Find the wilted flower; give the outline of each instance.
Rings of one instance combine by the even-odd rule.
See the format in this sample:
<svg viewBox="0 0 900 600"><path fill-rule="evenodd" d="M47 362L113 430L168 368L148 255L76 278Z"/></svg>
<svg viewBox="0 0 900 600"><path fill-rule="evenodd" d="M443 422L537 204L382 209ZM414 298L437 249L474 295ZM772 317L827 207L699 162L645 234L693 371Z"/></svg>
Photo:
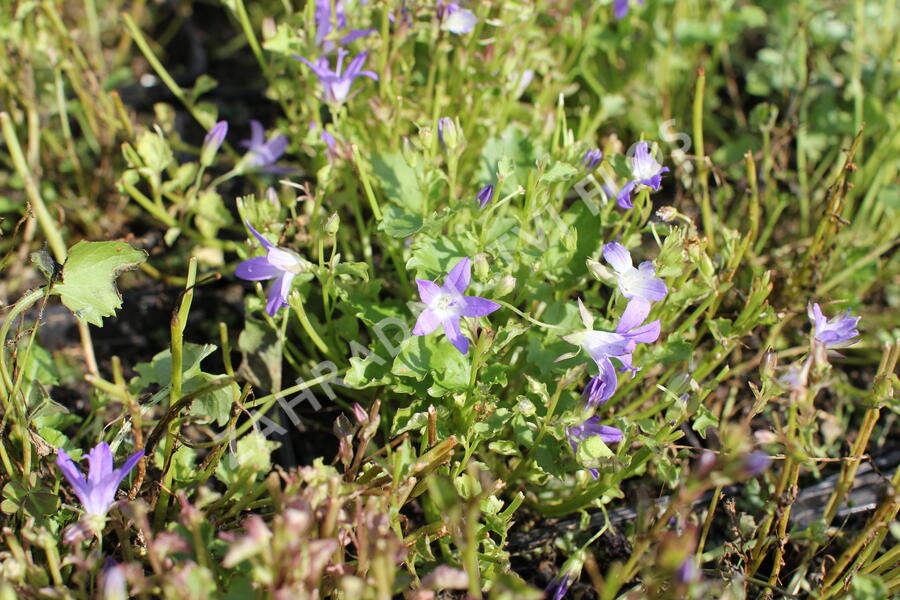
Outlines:
<svg viewBox="0 0 900 600"><path fill-rule="evenodd" d="M654 191L658 191L661 184L662 174L669 171L668 167L662 167L651 154L648 142L643 141L636 144L634 156L630 158L632 177L619 191L616 196L619 206L626 209L632 209L631 195L637 186L644 186Z"/></svg>
<svg viewBox="0 0 900 600"><path fill-rule="evenodd" d="M628 15L630 0L614 0L614 11L616 19L621 19ZM642 5L644 4L644 0L638 0L638 3Z"/></svg>
<svg viewBox="0 0 900 600"><path fill-rule="evenodd" d="M294 58L302 62L312 69L317 76L323 88L325 101L330 104L342 104L348 99L352 85L356 78L364 76L378 81L378 75L371 71L362 70L367 57L367 52L363 51L351 60L346 70L342 72L343 60L349 53L342 48L338 50L336 69L332 70L326 57L321 57L315 64L302 57L294 55Z"/></svg>
<svg viewBox="0 0 900 600"><path fill-rule="evenodd" d="M113 469L113 455L107 442L102 442L87 454L89 465L88 475L86 480L77 466L62 448L57 449L57 465L72 487L88 515L100 517L104 517L115 500L116 491L123 480L144 454L144 450L139 450L129 457L119 469Z"/></svg>
<svg viewBox="0 0 900 600"><path fill-rule="evenodd" d="M580 425L566 428L566 434L573 452L577 453L579 444L586 439L598 435L605 444L617 443L622 440L623 436L622 431L615 427L602 425L599 424L600 418L596 415L589 418ZM597 469L590 468L589 471L594 479L598 479L599 473Z"/></svg>
<svg viewBox="0 0 900 600"><path fill-rule="evenodd" d="M599 149L592 149L586 152L582 160L582 164L590 171L594 170L603 158L603 152Z"/></svg>
<svg viewBox="0 0 900 600"><path fill-rule="evenodd" d="M440 0L437 1L438 6L437 13L443 29L455 34L466 34L472 31L478 20L472 11L460 7L458 3L453 2L449 2L445 4Z"/></svg>
<svg viewBox="0 0 900 600"><path fill-rule="evenodd" d="M334 31L347 30L348 24L344 0L316 0L315 5L316 37L316 44L328 51L334 48L334 42L326 38ZM348 34L339 40L341 45L346 45L357 39L364 37L375 31L375 29L367 29L363 30L350 30Z"/></svg>
<svg viewBox="0 0 900 600"><path fill-rule="evenodd" d="M612 242L603 246L603 255L605 259L616 272L618 277L618 288L625 298L639 297L651 302L663 300L667 293L667 288L661 278L655 277L655 267L651 261L644 261L635 269L630 253L624 246L617 242Z"/></svg>
<svg viewBox="0 0 900 600"><path fill-rule="evenodd" d="M281 174L291 172L291 168L274 164L284 153L288 144L288 137L279 134L268 141L265 140L265 132L261 123L256 120L250 120L251 138L240 142L242 146L249 150L241 162L239 170L259 170L266 173Z"/></svg>
<svg viewBox="0 0 900 600"><path fill-rule="evenodd" d="M289 306L287 299L291 289L294 276L308 269L308 262L296 253L290 250L276 247L264 237L247 222L246 225L267 251L266 256L255 257L244 261L236 267L235 274L239 278L251 281L258 281L272 279L276 279L269 291L266 312L273 317L281 307Z"/></svg>
<svg viewBox="0 0 900 600"><path fill-rule="evenodd" d="M818 303L809 303L808 308L808 314L814 325L814 339L829 348L839 348L848 346L857 342L859 333L856 327L860 317L851 317L849 308L843 316L837 315L827 320Z"/></svg>
<svg viewBox="0 0 900 600"><path fill-rule="evenodd" d="M228 129L228 122L223 120L215 124L209 131L205 137L201 148L200 159L201 163L205 166L212 164L214 158L225 139Z"/></svg>
<svg viewBox="0 0 900 600"><path fill-rule="evenodd" d="M469 340L462 335L459 324L461 317L476 317L485 316L499 309L500 305L492 301L479 297L462 295L470 283L471 271L470 260L464 257L452 269L440 287L434 282L426 280L416 280L421 300L428 306L420 314L412 333L416 335L427 335L436 330L438 326L442 326L447 337L462 354L467 355Z"/></svg>
<svg viewBox="0 0 900 600"><path fill-rule="evenodd" d="M481 189L476 196L476 199L479 203L480 208L484 208L490 203L493 198L494 192L494 188L493 184L488 184Z"/></svg>

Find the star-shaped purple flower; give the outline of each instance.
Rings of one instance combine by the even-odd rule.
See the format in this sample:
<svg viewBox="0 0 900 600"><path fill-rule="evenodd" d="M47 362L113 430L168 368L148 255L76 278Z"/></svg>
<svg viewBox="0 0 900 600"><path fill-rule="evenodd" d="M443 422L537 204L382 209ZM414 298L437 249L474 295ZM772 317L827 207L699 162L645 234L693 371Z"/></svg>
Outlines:
<svg viewBox="0 0 900 600"><path fill-rule="evenodd" d="M620 20L627 16L629 9L630 0L614 0L614 8L615 18ZM638 0L639 5L644 5L644 0Z"/></svg>
<svg viewBox="0 0 900 600"><path fill-rule="evenodd" d="M378 75L372 71L362 70L367 57L367 52L363 51L351 60L345 71L342 71L344 58L349 54L345 49L339 48L336 68L332 70L326 57L321 57L315 64L302 57L296 55L292 57L310 67L318 77L324 92L324 98L327 103L337 105L342 104L349 98L352 85L356 78L364 76L378 81Z"/></svg>
<svg viewBox="0 0 900 600"><path fill-rule="evenodd" d="M86 479L78 467L61 447L57 449L57 465L72 487L88 515L100 517L104 517L115 500L116 491L123 480L144 454L143 450L138 451L128 458L119 469L113 469L113 455L107 442L102 442L87 454L89 465L88 475Z"/></svg>
<svg viewBox="0 0 900 600"><path fill-rule="evenodd" d="M814 339L829 348L840 348L855 344L859 339L859 333L856 327L860 317L851 317L849 308L844 315L837 315L829 319L823 314L818 303L809 303L808 308L808 315L814 325Z"/></svg>
<svg viewBox="0 0 900 600"><path fill-rule="evenodd" d="M599 424L600 418L596 415L589 418L580 425L566 428L566 434L573 452L577 453L579 443L590 437L599 436L603 442L607 444L616 443L622 440L623 436L622 431L615 427L602 425ZM597 469L590 468L589 471L594 479L598 479L599 473Z"/></svg>
<svg viewBox="0 0 900 600"><path fill-rule="evenodd" d="M265 137L265 131L261 123L256 120L250 120L251 138L239 143L249 151L241 161L241 167L245 170L258 170L262 172L274 174L283 174L292 172L293 168L274 164L284 153L288 144L288 138L284 135L278 135L267 141Z"/></svg>
<svg viewBox="0 0 900 600"><path fill-rule="evenodd" d="M629 298L639 297L651 302L661 301L667 294L667 289L662 279L655 277L655 267L651 261L644 261L635 269L630 253L624 246L617 242L612 242L603 246L603 255L605 259L615 271L618 277L617 286L624 297Z"/></svg>
<svg viewBox="0 0 900 600"><path fill-rule="evenodd" d="M658 191L660 187L662 174L669 171L668 167L662 167L651 154L648 142L643 141L636 144L634 155L629 160L631 165L632 179L625 184L616 195L618 206L627 209L633 208L631 197L637 186L644 186L654 191Z"/></svg>
<svg viewBox="0 0 900 600"><path fill-rule="evenodd" d="M435 282L427 280L416 280L421 300L426 304L426 309L421 312L412 333L416 335L427 335L436 330L441 325L449 341L464 355L468 353L469 340L461 334L459 322L462 317L479 317L488 315L500 308L500 304L480 297L462 295L470 284L471 267L469 258L463 258L453 268L445 279L443 286L438 286Z"/></svg>
<svg viewBox="0 0 900 600"><path fill-rule="evenodd" d="M291 289L294 277L298 274L308 269L308 262L296 253L290 250L276 247L251 226L247 221L246 225L266 250L266 256L255 257L244 261L236 267L235 274L239 278L251 281L256 281L276 279L269 291L266 312L273 317L281 307L289 306L287 299Z"/></svg>

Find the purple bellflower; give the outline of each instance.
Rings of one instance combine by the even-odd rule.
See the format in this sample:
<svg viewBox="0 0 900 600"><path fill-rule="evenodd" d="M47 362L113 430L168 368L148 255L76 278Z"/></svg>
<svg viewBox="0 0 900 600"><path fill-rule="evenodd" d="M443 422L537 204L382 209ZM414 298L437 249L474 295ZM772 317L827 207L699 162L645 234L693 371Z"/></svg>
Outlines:
<svg viewBox="0 0 900 600"><path fill-rule="evenodd" d="M343 60L349 53L341 47L338 52L336 68L332 70L326 57L320 57L315 64L302 57L294 55L295 59L307 65L318 77L324 91L324 99L328 104L337 105L343 104L350 96L351 87L356 78L363 76L378 81L378 75L372 71L362 70L367 57L367 52L363 51L353 58L347 66L346 70L343 70Z"/></svg>
<svg viewBox="0 0 900 600"><path fill-rule="evenodd" d="M293 172L292 168L274 164L284 153L288 144L288 137L279 134L266 142L264 128L258 120L250 120L251 138L240 142L242 146L249 149L239 166L246 170L258 170L262 172L274 174L283 174Z"/></svg>
<svg viewBox="0 0 900 600"><path fill-rule="evenodd" d="M276 279L269 291L266 311L270 316L274 316L280 308L288 306L288 296L291 290L294 277L298 274L308 270L308 262L296 253L290 250L276 247L264 237L247 222L246 225L266 250L266 256L255 257L244 261L236 267L235 274L239 278L251 281L256 281Z"/></svg>
<svg viewBox="0 0 900 600"><path fill-rule="evenodd" d="M598 363L600 374L591 378L591 379L583 391L582 398L585 403L588 407L599 407L606 403L613 395L617 387L617 374L615 369L610 360L605 360Z"/></svg>
<svg viewBox="0 0 900 600"><path fill-rule="evenodd" d="M113 469L113 455L107 442L102 442L87 454L89 465L88 475L86 479L76 464L62 448L58 448L56 463L60 470L66 478L89 516L104 517L115 500L115 495L120 484L144 454L144 450L139 450L129 457L119 469Z"/></svg>
<svg viewBox="0 0 900 600"><path fill-rule="evenodd" d="M437 14L443 29L452 33L460 35L470 33L478 22L477 18L472 11L460 7L458 3L452 2L445 3L440 0L437 1Z"/></svg>
<svg viewBox="0 0 900 600"><path fill-rule="evenodd" d="M592 149L586 152L582 160L582 165L586 167L590 171L595 170L597 166L603 158L603 152L599 149Z"/></svg>
<svg viewBox="0 0 900 600"><path fill-rule="evenodd" d="M334 42L327 38L334 31L342 31L348 29L348 22L344 0L316 0L315 5L316 39L316 44L327 51L332 50L335 46ZM343 46L377 31L373 29L366 29L364 30L351 30L338 42Z"/></svg>
<svg viewBox="0 0 900 600"><path fill-rule="evenodd" d="M617 286L623 296L630 299L638 297L651 302L661 301L667 294L667 289L663 280L655 276L655 267L651 261L644 261L635 269L630 253L624 246L617 242L612 242L603 246L603 255L605 259L615 271L618 279Z"/></svg>
<svg viewBox="0 0 900 600"><path fill-rule="evenodd" d="M600 425L600 417L595 415L589 418L580 425L566 428L566 434L573 452L577 453L579 443L590 437L596 436L600 436L601 440L606 444L616 443L622 440L623 436L622 431L615 427ZM599 473L597 469L590 468L589 471L594 479L598 479Z"/></svg>
<svg viewBox="0 0 900 600"><path fill-rule="evenodd" d="M851 317L849 308L844 315L837 315L829 319L823 314L818 303L809 303L808 308L808 314L814 325L814 339L828 348L840 348L852 345L859 341L859 333L856 327L860 317Z"/></svg>
<svg viewBox="0 0 900 600"><path fill-rule="evenodd" d="M476 200L479 202L479 206L482 210L484 208L492 201L494 193L494 184L488 184L481 189L476 196Z"/></svg>
<svg viewBox="0 0 900 600"><path fill-rule="evenodd" d="M128 586L124 567L111 558L107 558L104 565L100 578L101 596L102 600L128 600Z"/></svg>
<svg viewBox="0 0 900 600"><path fill-rule="evenodd" d="M668 167L662 167L651 154L648 142L642 141L636 145L634 154L629 160L631 165L632 179L625 184L616 195L618 206L627 209L633 208L631 197L637 186L643 186L657 192L661 184L662 174L669 171Z"/></svg>
<svg viewBox="0 0 900 600"><path fill-rule="evenodd" d="M435 282L427 280L416 280L421 300L426 304L426 308L420 313L412 333L416 335L427 335L436 330L441 325L449 341L464 355L468 353L469 341L460 331L460 317L479 317L488 315L500 308L500 304L480 297L462 295L469 285L471 274L470 258L463 258L452 269L445 280L443 286L438 286Z"/></svg>
<svg viewBox="0 0 900 600"><path fill-rule="evenodd" d="M614 0L614 10L615 18L619 20L624 18L628 14L629 8L630 0ZM644 5L644 0L638 0L639 5Z"/></svg>
<svg viewBox="0 0 900 600"><path fill-rule="evenodd" d="M762 473L767 470L771 463L771 458L765 451L753 451L746 455L743 462L743 468L748 477L754 477Z"/></svg>

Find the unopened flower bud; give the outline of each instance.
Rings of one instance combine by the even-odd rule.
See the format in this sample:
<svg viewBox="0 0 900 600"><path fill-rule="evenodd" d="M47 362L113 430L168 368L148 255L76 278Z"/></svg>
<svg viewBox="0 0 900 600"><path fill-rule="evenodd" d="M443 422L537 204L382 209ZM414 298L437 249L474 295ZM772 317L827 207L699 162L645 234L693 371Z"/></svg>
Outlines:
<svg viewBox="0 0 900 600"><path fill-rule="evenodd" d="M479 203L479 207L483 209L490 203L493 198L494 192L494 188L493 184L488 184L481 189L476 196L476 199Z"/></svg>
<svg viewBox="0 0 900 600"><path fill-rule="evenodd" d="M454 151L461 147L464 143L464 139L462 129L457 120L450 119L449 117L443 117L438 120L438 135L441 142L447 150Z"/></svg>
<svg viewBox="0 0 900 600"><path fill-rule="evenodd" d="M333 213L328 219L325 225L325 231L328 236L333 237L335 236L339 229L340 223L340 218L337 213Z"/></svg>
<svg viewBox="0 0 900 600"><path fill-rule="evenodd" d="M205 137L201 150L200 159L201 164L205 167L210 166L213 162L218 151L225 139L228 129L228 125L227 121L220 121L209 131Z"/></svg>
<svg viewBox="0 0 900 600"><path fill-rule="evenodd" d="M483 281L489 278L490 272L490 267L487 259L487 255L483 253L479 253L474 256L474 265L476 277L479 280Z"/></svg>
<svg viewBox="0 0 900 600"><path fill-rule="evenodd" d="M511 275L506 275L500 279L495 289L495 297L502 297L510 293L515 289L517 281L515 277Z"/></svg>

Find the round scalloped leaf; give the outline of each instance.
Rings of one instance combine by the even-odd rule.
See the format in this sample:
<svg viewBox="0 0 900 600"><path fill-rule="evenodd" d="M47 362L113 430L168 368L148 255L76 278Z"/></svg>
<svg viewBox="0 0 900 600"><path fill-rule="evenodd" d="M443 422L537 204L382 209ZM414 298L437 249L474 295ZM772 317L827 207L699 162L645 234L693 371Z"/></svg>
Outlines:
<svg viewBox="0 0 900 600"><path fill-rule="evenodd" d="M122 299L115 285L115 280L121 272L133 269L146 261L147 253L136 249L124 242L96 242L80 241L70 249L68 257L63 267L62 282L53 287L53 293L59 294L63 302L80 320L98 326L102 326L102 318L114 315L116 310L122 306Z"/></svg>

